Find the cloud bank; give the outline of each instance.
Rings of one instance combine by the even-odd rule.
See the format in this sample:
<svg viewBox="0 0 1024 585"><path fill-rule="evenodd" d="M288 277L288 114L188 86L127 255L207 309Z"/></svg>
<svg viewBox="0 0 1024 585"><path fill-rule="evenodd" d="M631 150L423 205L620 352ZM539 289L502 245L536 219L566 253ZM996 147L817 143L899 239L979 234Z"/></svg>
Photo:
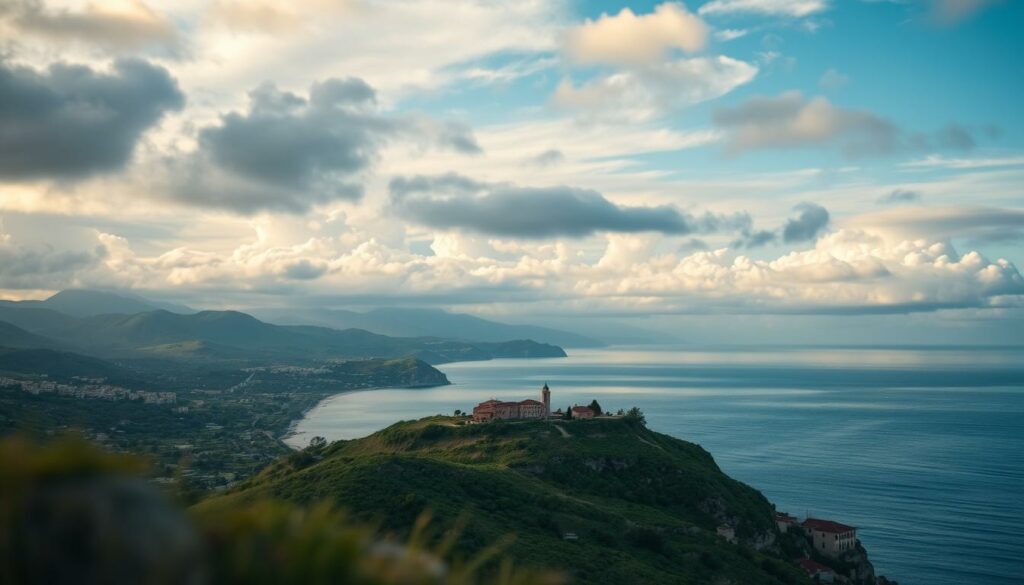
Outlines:
<svg viewBox="0 0 1024 585"><path fill-rule="evenodd" d="M562 186L542 188L521 187L502 184L484 184L456 174L432 177L397 178L391 182L390 188L395 208L404 217L418 223L440 229L458 229L497 236L524 238L583 237L599 232L627 233L652 232L675 235L714 231L730 226L749 224L749 217L744 214L725 217L708 214L702 217L690 216L671 206L642 207L617 205L595 191Z"/></svg>
<svg viewBox="0 0 1024 585"><path fill-rule="evenodd" d="M167 70L140 60L117 60L109 72L99 71L86 66L57 63L42 71L0 62L0 180L76 179L123 169L131 158L135 147L145 131L155 125L165 113L183 108L184 96Z"/></svg>

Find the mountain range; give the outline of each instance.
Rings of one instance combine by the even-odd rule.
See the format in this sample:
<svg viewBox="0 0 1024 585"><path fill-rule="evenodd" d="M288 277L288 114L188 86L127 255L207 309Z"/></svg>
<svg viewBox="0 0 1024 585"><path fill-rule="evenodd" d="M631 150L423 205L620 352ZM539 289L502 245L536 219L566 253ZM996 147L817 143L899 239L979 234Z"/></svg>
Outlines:
<svg viewBox="0 0 1024 585"><path fill-rule="evenodd" d="M164 310L153 310L132 314L103 314L78 318L40 305L7 304L0 306L0 346L27 348L65 348L84 354L108 358L132 358L149 357L177 359L285 361L291 363L326 360L413 356L431 364L509 357L565 357L565 352L560 347L528 340L514 340L498 342L469 342L430 337L390 337L359 329L342 330L313 326L284 326L265 323L248 314L234 311L205 311L189 314L174 313Z"/></svg>
<svg viewBox="0 0 1024 585"><path fill-rule="evenodd" d="M327 327L337 329L361 329L382 335L396 337L434 337L475 342L503 342L513 340L528 340L565 347L599 347L605 345L602 341L591 337L557 329L530 325L513 325L436 309L380 308L365 312L317 308L262 308L245 311L265 322L280 325L301 325ZM132 293L76 289L68 289L57 293L47 299L22 301L0 300L0 315L5 314L11 318L0 318L29 330L42 319L50 319L55 326L67 320L63 316L83 318L114 314L130 315L160 310L185 315L200 312L185 305L156 301ZM30 322L22 320L28 316L23 311L18 317L10 317L10 313L2 313L4 309L35 310ZM43 312L54 311L63 315Z"/></svg>

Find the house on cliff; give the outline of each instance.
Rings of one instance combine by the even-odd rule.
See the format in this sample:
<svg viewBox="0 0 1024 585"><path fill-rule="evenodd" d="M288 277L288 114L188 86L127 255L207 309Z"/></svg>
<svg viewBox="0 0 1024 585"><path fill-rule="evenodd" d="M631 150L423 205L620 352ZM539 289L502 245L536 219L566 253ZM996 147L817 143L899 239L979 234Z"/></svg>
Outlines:
<svg viewBox="0 0 1024 585"><path fill-rule="evenodd" d="M856 528L828 520L812 518L807 518L802 524L807 533L813 547L817 551L822 554L835 557L845 552L856 548Z"/></svg>

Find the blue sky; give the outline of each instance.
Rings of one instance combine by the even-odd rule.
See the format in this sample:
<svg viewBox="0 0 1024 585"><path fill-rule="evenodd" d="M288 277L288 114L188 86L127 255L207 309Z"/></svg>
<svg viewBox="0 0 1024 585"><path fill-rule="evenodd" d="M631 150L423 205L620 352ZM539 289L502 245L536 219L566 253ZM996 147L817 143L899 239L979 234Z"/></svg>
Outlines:
<svg viewBox="0 0 1024 585"><path fill-rule="evenodd" d="M962 339L1016 341L1024 296L1024 121L1017 106L1024 84L1020 35L1024 4L997 0L711 0L700 2L385 2L373 0L185 1L168 5L137 1L17 0L0 13L5 58L0 67L0 289L7 298L38 298L67 287L125 289L210 307L428 305L516 321L602 319L730 332L758 322L757 340L787 330L813 341L825 322L861 341L897 330L909 341Z"/></svg>

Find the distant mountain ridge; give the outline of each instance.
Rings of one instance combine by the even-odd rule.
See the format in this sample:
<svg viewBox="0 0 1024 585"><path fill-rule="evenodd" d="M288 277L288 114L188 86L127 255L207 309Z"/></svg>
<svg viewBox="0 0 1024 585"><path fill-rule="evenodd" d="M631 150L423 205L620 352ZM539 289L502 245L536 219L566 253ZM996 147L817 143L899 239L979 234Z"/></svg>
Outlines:
<svg viewBox="0 0 1024 585"><path fill-rule="evenodd" d="M565 352L560 347L528 340L518 340L490 343L474 343L430 337L404 338L384 336L358 329L341 330L311 326L281 326L263 322L250 315L234 311L206 311L185 315L160 310L131 314L103 314L79 319L46 309L31 307L23 308L0 307L0 322L10 319L5 325L21 347L69 347L79 352L106 358L119 357L200 358L211 360L277 360L291 362L340 359L387 358L412 356L432 364L460 361L484 360L503 357L565 357ZM0 346L5 345L4 336L0 334Z"/></svg>
<svg viewBox="0 0 1024 585"><path fill-rule="evenodd" d="M197 312L186 306L149 300L130 293L75 289L67 289L59 292L44 300L12 301L0 301L0 307L49 309L74 317L88 317L105 314L132 314L157 310L163 310L174 313L185 314Z"/></svg>
<svg viewBox="0 0 1024 585"><path fill-rule="evenodd" d="M465 314L453 313L438 309L392 308L377 308L364 313L344 310L322 309L283 309L266 308L250 310L252 314L268 322L284 325L320 325L339 329L358 328L384 335L403 337L415 337L430 336L479 342L496 342L524 339L566 347L602 347L606 343L594 338L566 331L540 326L507 324Z"/></svg>

